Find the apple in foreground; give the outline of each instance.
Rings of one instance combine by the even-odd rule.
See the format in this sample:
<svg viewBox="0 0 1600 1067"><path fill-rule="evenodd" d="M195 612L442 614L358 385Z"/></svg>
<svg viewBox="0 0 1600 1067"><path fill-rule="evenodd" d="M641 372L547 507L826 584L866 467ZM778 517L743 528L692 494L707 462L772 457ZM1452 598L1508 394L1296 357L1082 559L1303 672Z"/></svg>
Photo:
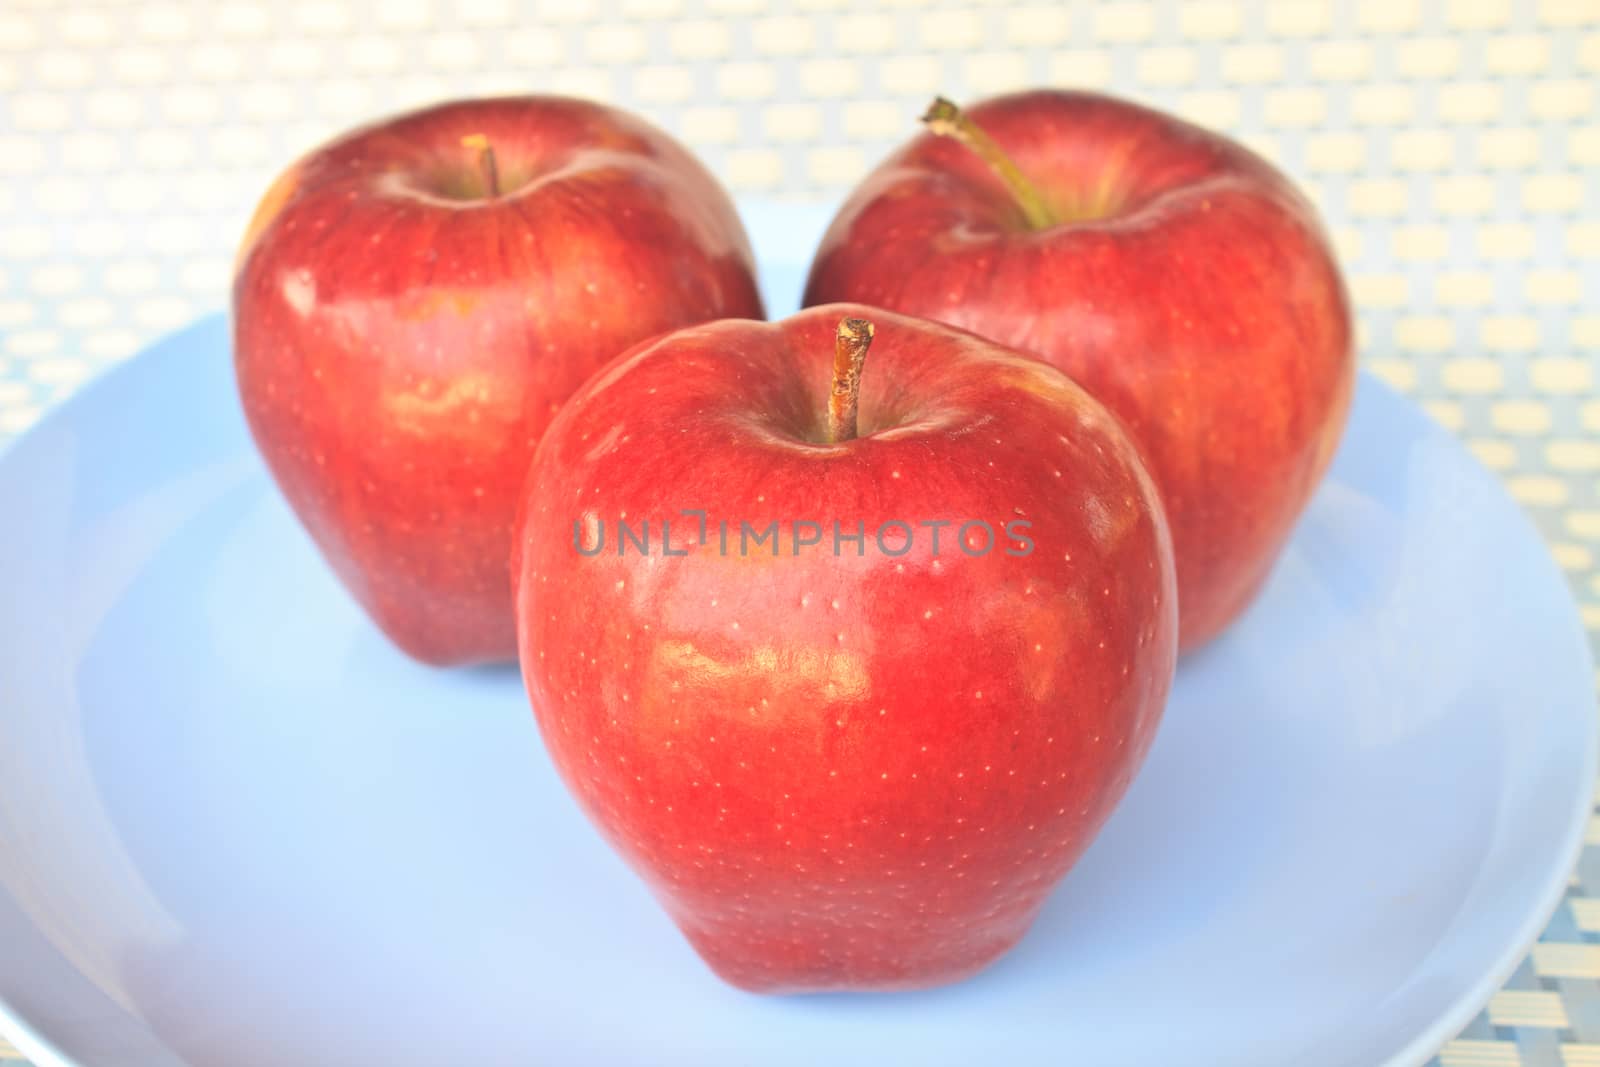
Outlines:
<svg viewBox="0 0 1600 1067"><path fill-rule="evenodd" d="M1188 651L1221 632L1254 598L1330 461L1346 420L1355 375L1350 307L1329 243L1309 203L1267 162L1227 139L1144 107L1089 93L1037 91L998 98L963 111L940 99L925 117L930 130L890 157L855 190L828 230L812 266L805 303L853 300L937 319L1038 355L1067 373L1115 413L1138 444L1162 493L1176 555L1182 649Z"/></svg>
<svg viewBox="0 0 1600 1067"><path fill-rule="evenodd" d="M1062 374L1039 361L959 330L858 306L825 306L774 324L728 321L689 328L635 348L592 379L557 416L530 469L511 557L524 678L549 754L584 811L654 891L698 952L729 983L754 991L897 990L941 984L975 973L1014 945L1124 793L1155 733L1175 667L1177 622L1170 541L1153 484L1115 418Z"/></svg>
<svg viewBox="0 0 1600 1067"><path fill-rule="evenodd" d="M246 418L274 478L334 570L387 635L412 657L441 665L512 659L516 646L507 563L515 502L536 444L561 403L601 365L640 340L703 320L763 316L748 242L726 193L683 148L638 118L604 106L554 96L459 101L411 113L348 134L305 157L277 180L258 209L240 250L233 295L235 366Z"/></svg>

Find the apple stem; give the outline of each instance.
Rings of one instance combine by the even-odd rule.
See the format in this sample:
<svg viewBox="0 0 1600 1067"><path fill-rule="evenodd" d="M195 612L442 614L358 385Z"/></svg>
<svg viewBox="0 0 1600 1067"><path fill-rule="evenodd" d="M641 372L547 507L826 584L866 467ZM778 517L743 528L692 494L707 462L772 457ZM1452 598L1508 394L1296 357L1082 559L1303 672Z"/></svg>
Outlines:
<svg viewBox="0 0 1600 1067"><path fill-rule="evenodd" d="M478 162L487 197L491 199L498 198L501 194L496 156L488 139L484 134L475 133L463 137L460 142L463 147L476 150L478 154Z"/></svg>
<svg viewBox="0 0 1600 1067"><path fill-rule="evenodd" d="M1031 228L1042 229L1051 225L1053 220L1040 193L1005 152L984 129L947 98L940 96L935 99L921 119L932 133L954 139L978 155L1006 185Z"/></svg>
<svg viewBox="0 0 1600 1067"><path fill-rule="evenodd" d="M833 374L828 410L827 443L837 443L856 439L859 387L863 364L875 332L873 324L865 319L848 317L841 320L837 328Z"/></svg>

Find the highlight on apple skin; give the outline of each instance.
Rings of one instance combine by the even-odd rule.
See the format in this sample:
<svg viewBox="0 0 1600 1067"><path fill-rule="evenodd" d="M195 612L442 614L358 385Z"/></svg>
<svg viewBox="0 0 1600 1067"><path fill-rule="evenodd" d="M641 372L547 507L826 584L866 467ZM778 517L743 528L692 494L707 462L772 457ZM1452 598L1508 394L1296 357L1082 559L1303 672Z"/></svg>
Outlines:
<svg viewBox="0 0 1600 1067"><path fill-rule="evenodd" d="M293 165L269 190L240 248L233 294L233 326L239 391L251 432L280 488L337 575L386 634L411 657L441 665L512 659L516 649L507 564L514 504L534 448L559 405L598 367L637 341L689 324L726 317L764 318L749 244L727 194L687 151L641 119L603 105L556 97L532 96L454 102L407 114L344 135Z"/></svg>
<svg viewBox="0 0 1600 1067"><path fill-rule="evenodd" d="M856 188L834 220L813 260L805 303L853 300L944 321L1037 355L1069 374L1116 414L1139 446L1162 493L1176 553L1183 650L1191 650L1220 633L1254 599L1330 462L1347 418L1355 371L1350 304L1327 237L1311 205L1281 173L1247 149L1217 134L1132 103L1086 92L1032 91L991 99L964 111L941 99L924 118L930 129L890 156Z"/></svg>
<svg viewBox="0 0 1600 1067"><path fill-rule="evenodd" d="M1155 487L1115 417L1065 376L1042 362L966 332L875 308L817 307L775 324L728 321L688 328L639 346L610 364L563 407L538 450L521 497L512 562L522 674L550 757L582 809L651 888L697 951L728 983L759 992L914 989L956 981L989 965L1017 941L1120 800L1152 741L1174 673L1178 619L1170 541Z"/></svg>

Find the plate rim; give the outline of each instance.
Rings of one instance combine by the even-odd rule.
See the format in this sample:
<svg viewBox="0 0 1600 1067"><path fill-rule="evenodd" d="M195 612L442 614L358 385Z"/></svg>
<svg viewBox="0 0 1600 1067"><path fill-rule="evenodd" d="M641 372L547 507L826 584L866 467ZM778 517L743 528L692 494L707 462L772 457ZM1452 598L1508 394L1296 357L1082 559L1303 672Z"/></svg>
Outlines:
<svg viewBox="0 0 1600 1067"><path fill-rule="evenodd" d="M1561 850L1546 871L1540 893L1494 961L1441 1012L1384 1061L1383 1067L1417 1067L1439 1053L1487 1004L1525 958L1565 898L1570 876L1584 851L1586 826L1595 809L1595 793L1600 775L1600 696L1591 686L1582 720L1581 790L1571 802ZM1358 367L1358 387L1380 392L1426 426L1431 436L1455 452L1516 517L1514 521L1542 552L1542 562L1565 593L1566 618L1557 624L1578 635L1577 647L1588 678L1595 676L1595 658L1569 583L1551 555L1546 539L1523 507L1511 495L1500 478L1486 468L1456 436L1430 418L1420 405L1363 367ZM24 445L71 417L71 412L99 392L111 389L159 351L218 326L231 330L231 314L214 309L140 347L137 351L85 381L67 397L48 406L36 422L0 445L0 468L14 461ZM89 1067L70 1058L36 1030L4 997L0 997L0 1034L35 1067Z"/></svg>
<svg viewBox="0 0 1600 1067"><path fill-rule="evenodd" d="M1594 795L1600 770L1600 722L1593 707L1584 718L1586 725L1583 747L1583 766L1580 781L1586 784L1568 825L1562 861L1549 872L1540 903L1526 913L1522 925L1494 965L1481 973L1480 978L1456 998L1455 1002L1389 1059L1383 1067L1419 1067L1435 1056L1463 1030L1505 984L1531 950L1565 898L1568 881L1585 848L1585 829L1595 809ZM1594 674L1595 664L1586 639L1582 645L1590 676Z"/></svg>

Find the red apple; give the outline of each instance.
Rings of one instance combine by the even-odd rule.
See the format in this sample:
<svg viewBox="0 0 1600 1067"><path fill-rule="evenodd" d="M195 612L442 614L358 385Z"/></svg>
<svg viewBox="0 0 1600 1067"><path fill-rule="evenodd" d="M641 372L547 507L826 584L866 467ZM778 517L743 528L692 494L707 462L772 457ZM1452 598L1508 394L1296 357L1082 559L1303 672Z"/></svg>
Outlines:
<svg viewBox="0 0 1600 1067"><path fill-rule="evenodd" d="M583 809L652 888L696 949L727 982L756 991L892 990L946 983L978 971L1014 944L1121 797L1155 732L1174 669L1177 624L1170 542L1152 482L1115 419L1064 375L1033 358L932 322L855 306L825 306L775 324L726 321L683 330L630 351L585 386L556 418L530 469L512 557L522 671L550 755Z"/></svg>
<svg viewBox="0 0 1600 1067"><path fill-rule="evenodd" d="M716 317L763 317L746 236L724 191L682 147L638 118L597 104L549 96L450 102L349 133L307 156L276 181L259 208L241 248L233 295L235 360L240 393L251 431L284 494L340 578L393 641L417 659L440 665L511 659L516 650L507 562L515 503L534 448L559 405L598 367L639 340Z"/></svg>
<svg viewBox="0 0 1600 1067"><path fill-rule="evenodd" d="M1177 562L1182 648L1189 650L1214 636L1245 608L1258 590L1330 461L1347 416L1354 374L1350 305L1328 242L1309 203L1269 163L1221 136L1134 104L1087 93L1038 91L997 98L962 113L943 100L924 118L933 129L894 154L858 187L834 221L813 262L805 302L853 300L934 318L1033 353L1065 371L1118 416L1143 452L1164 500Z"/></svg>

